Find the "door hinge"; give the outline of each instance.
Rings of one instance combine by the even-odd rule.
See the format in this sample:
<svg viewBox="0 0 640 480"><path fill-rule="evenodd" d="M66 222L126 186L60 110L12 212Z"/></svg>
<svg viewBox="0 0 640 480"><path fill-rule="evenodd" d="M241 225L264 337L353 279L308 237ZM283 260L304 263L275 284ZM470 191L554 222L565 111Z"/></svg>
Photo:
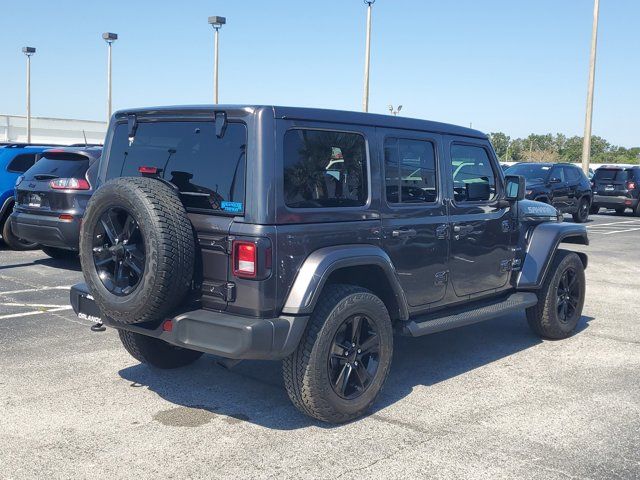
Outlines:
<svg viewBox="0 0 640 480"><path fill-rule="evenodd" d="M449 271L440 271L442 272L438 272L435 274L435 278L434 285L437 286L443 286L447 284L448 282L449 275Z"/></svg>
<svg viewBox="0 0 640 480"><path fill-rule="evenodd" d="M500 263L500 272L507 272L512 270L512 260L501 260Z"/></svg>
<svg viewBox="0 0 640 480"><path fill-rule="evenodd" d="M436 229L436 238L439 239L447 239L449 236L449 228L448 224L440 224Z"/></svg>
<svg viewBox="0 0 640 480"><path fill-rule="evenodd" d="M236 288L235 284L230 282L224 283L214 283L204 282L202 288L204 294L219 298L227 302L231 302L235 301Z"/></svg>

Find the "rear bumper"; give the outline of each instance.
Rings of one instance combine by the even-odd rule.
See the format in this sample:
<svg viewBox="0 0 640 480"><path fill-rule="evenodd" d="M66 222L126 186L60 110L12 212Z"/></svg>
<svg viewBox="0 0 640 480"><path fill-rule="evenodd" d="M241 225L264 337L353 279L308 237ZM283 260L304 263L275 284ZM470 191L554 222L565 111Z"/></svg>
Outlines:
<svg viewBox="0 0 640 480"><path fill-rule="evenodd" d="M117 324L102 315L84 283L71 287L70 300L74 311L79 317L93 321L102 321L106 325L159 339L176 346L212 354L231 359L253 359L276 360L284 358L293 352L297 346L307 324L308 316L284 316L266 319L241 316L201 309L181 313L171 319L171 331L164 331L161 325L154 328L147 328L141 325L125 325Z"/></svg>
<svg viewBox="0 0 640 480"><path fill-rule="evenodd" d="M73 250L78 250L79 244L79 238L81 223L81 217L74 217L73 221L65 220L61 220L57 217L52 216L32 214L16 211L14 211L10 218L12 228L14 233L20 238L46 246L54 247Z"/></svg>
<svg viewBox="0 0 640 480"><path fill-rule="evenodd" d="M618 196L614 196L602 195L595 194L594 196L592 205L605 208L634 208L638 205L638 200L628 196L622 195Z"/></svg>

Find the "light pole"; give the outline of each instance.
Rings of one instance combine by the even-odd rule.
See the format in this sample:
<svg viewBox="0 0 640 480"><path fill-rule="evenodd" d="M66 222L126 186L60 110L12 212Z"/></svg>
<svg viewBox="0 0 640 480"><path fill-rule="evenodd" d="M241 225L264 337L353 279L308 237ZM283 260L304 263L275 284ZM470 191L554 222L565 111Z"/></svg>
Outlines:
<svg viewBox="0 0 640 480"><path fill-rule="evenodd" d="M112 43L118 39L118 35L115 33L106 32L102 34L102 37L106 42L108 46L107 85L107 123L109 123L112 112Z"/></svg>
<svg viewBox="0 0 640 480"><path fill-rule="evenodd" d="M389 111L392 115L397 116L402 109L403 106L401 105L398 106L397 109L394 109L393 105L389 105L388 107Z"/></svg>
<svg viewBox="0 0 640 480"><path fill-rule="evenodd" d="M36 53L36 48L32 47L23 47L22 52L26 55L27 59L26 86L26 97L27 119L27 143L31 143L31 76L31 56Z"/></svg>
<svg viewBox="0 0 640 480"><path fill-rule="evenodd" d="M372 6L375 2L375 0L364 0L364 2L367 6L367 19L366 38L365 61L364 81L363 104L363 111L368 113L369 99L369 86L370 64L370 51L371 33L372 11Z"/></svg>
<svg viewBox="0 0 640 480"><path fill-rule="evenodd" d="M594 5L591 46L589 74L586 111L584 137L583 139L582 166L584 172L588 175L589 171L591 144L592 118L596 60L598 22L599 12L599 0L595 0Z"/></svg>
<svg viewBox="0 0 640 480"><path fill-rule="evenodd" d="M218 83L219 52L219 31L222 25L226 24L226 18L219 16L209 16L208 19L208 23L211 24L214 30L214 103L219 104Z"/></svg>

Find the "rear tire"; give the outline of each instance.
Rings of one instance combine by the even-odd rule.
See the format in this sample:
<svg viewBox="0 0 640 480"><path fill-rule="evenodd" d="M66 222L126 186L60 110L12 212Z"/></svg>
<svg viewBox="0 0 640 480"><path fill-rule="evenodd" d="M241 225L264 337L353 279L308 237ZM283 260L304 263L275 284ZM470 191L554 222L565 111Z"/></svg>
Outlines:
<svg viewBox="0 0 640 480"><path fill-rule="evenodd" d="M195 351L174 346L161 340L155 338L124 330L119 330L118 333L121 341L124 347L131 356L140 362L159 369L170 369L184 367L196 361L202 356L202 352Z"/></svg>
<svg viewBox="0 0 640 480"><path fill-rule="evenodd" d="M626 209L627 208L616 208L615 211L617 215L623 215L625 213Z"/></svg>
<svg viewBox="0 0 640 480"><path fill-rule="evenodd" d="M391 321L384 303L370 291L360 287L348 285L329 285L324 290L311 317L297 349L283 361L283 376L286 389L293 404L303 413L319 420L331 423L343 423L360 417L370 409L381 389L389 372L393 351L393 335Z"/></svg>
<svg viewBox="0 0 640 480"><path fill-rule="evenodd" d="M76 251L53 247L44 247L43 245L42 250L45 254L54 259L61 260L72 260L78 258L78 252Z"/></svg>
<svg viewBox="0 0 640 480"><path fill-rule="evenodd" d="M640 201L639 199L637 206L636 204L636 208L634 210L634 215L638 217L640 217Z"/></svg>
<svg viewBox="0 0 640 480"><path fill-rule="evenodd" d="M578 204L577 211L574 213L572 215L574 222L579 223L585 223L588 219L590 207L588 198L581 198Z"/></svg>
<svg viewBox="0 0 640 480"><path fill-rule="evenodd" d="M9 218L6 218L2 226L2 238L4 242L10 249L19 251L32 250L38 248L39 245L36 243L26 241L19 238L14 234L11 228L11 222Z"/></svg>
<svg viewBox="0 0 640 480"><path fill-rule="evenodd" d="M599 213L600 209L600 207L593 205L590 208L589 213L594 215Z"/></svg>
<svg viewBox="0 0 640 480"><path fill-rule="evenodd" d="M532 330L542 337L552 339L564 339L573 334L581 317L585 298L585 282L584 267L580 258L576 253L564 250L558 250L548 271L549 272L541 288L537 293L539 301L537 305L526 309L527 320Z"/></svg>

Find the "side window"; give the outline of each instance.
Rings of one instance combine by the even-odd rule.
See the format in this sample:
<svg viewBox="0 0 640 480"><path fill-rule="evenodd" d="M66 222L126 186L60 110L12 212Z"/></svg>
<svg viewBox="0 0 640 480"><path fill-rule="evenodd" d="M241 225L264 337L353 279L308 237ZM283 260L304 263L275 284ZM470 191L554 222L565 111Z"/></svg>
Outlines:
<svg viewBox="0 0 640 480"><path fill-rule="evenodd" d="M436 201L437 197L435 148L433 142L412 139L386 138L384 146L385 158L385 176L386 198L389 203L431 203Z"/></svg>
<svg viewBox="0 0 640 480"><path fill-rule="evenodd" d="M24 173L30 168L34 165L36 156L35 154L22 154L16 156L9 164L7 168L8 171L18 173Z"/></svg>
<svg viewBox="0 0 640 480"><path fill-rule="evenodd" d="M366 205L368 195L367 157L365 139L361 134L354 133L303 129L294 129L286 132L284 138L284 192L286 205L292 208L312 208L353 207Z"/></svg>
<svg viewBox="0 0 640 480"><path fill-rule="evenodd" d="M460 145L454 144L451 149L451 170L453 179L454 199L457 202L474 201L488 201L493 199L497 196L496 176L491 164L491 162L486 150L480 146Z"/></svg>
<svg viewBox="0 0 640 480"><path fill-rule="evenodd" d="M552 169L549 176L549 179L559 179L561 183L562 182L565 182L564 169L558 166L556 166L552 168Z"/></svg>
<svg viewBox="0 0 640 480"><path fill-rule="evenodd" d="M565 175L567 181L570 182L579 182L580 178L580 172L577 168L573 167L564 167Z"/></svg>

